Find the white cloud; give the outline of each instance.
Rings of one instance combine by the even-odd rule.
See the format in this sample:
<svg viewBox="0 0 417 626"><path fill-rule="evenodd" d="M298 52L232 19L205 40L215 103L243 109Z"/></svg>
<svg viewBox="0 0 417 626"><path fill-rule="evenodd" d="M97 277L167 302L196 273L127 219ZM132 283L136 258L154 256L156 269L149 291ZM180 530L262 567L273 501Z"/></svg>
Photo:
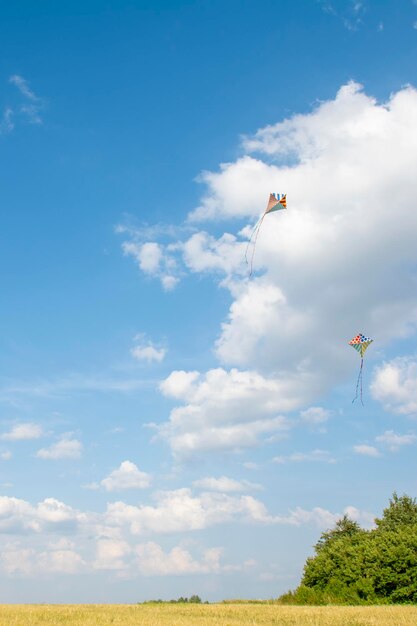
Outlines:
<svg viewBox="0 0 417 626"><path fill-rule="evenodd" d="M159 428L159 435L166 439L177 456L203 450L240 448L259 444L265 437L283 430L282 412L303 410L336 385L355 378L359 357L346 343L359 331L376 339L367 353L367 365L375 357L377 348L415 333L417 321L417 297L415 285L417 214L414 208L417 186L414 164L417 160L417 91L410 86L399 90L382 103L364 93L360 85L350 82L340 88L335 98L318 104L311 112L294 116L259 130L243 142L244 155L233 162L221 164L217 171L201 173L200 180L206 187L201 202L188 218L195 228L223 220L236 220L236 233L230 232L213 239L206 229L164 246L162 258L176 267L171 275L179 277L188 271L221 276L222 285L229 289L232 301L214 349L223 367L199 374L181 374L188 391L174 396L183 403L172 410L169 420ZM269 215L260 233L255 256L255 273L251 280L242 276L245 243L272 190L287 193L288 210ZM393 411L413 414L417 405L413 366L406 365L409 386L401 384L389 391L374 381L372 393ZM180 375L173 373L161 387L162 392L175 387ZM350 18L359 19L364 7L351 3ZM387 146L397 146L387 154ZM393 193L396 207L393 215Z"/></svg>
<svg viewBox="0 0 417 626"><path fill-rule="evenodd" d="M380 366L376 368L371 387L373 397L383 404L385 409L399 414L412 415L417 415L417 359L413 357L399 357L389 362L384 363Z"/></svg>
<svg viewBox="0 0 417 626"><path fill-rule="evenodd" d="M17 498L5 496L0 496L0 530L4 532L20 532L28 530L37 532L40 528L40 524L34 509L28 502Z"/></svg>
<svg viewBox="0 0 417 626"><path fill-rule="evenodd" d="M77 574L84 570L85 563L81 556L74 550L65 550L54 550L44 553L37 554L36 563L38 571L44 573L46 572L72 574Z"/></svg>
<svg viewBox="0 0 417 626"><path fill-rule="evenodd" d="M149 276L158 278L166 292L174 289L179 279L176 275L177 270L175 258L170 252L170 248L155 242L147 242L143 243L134 241L125 241L122 245L123 252L127 256L132 256L135 260L142 271Z"/></svg>
<svg viewBox="0 0 417 626"><path fill-rule="evenodd" d="M54 498L47 498L38 504L36 510L38 518L43 521L54 524L59 523L65 523L76 520L80 521L84 519L83 515L75 510L70 506Z"/></svg>
<svg viewBox="0 0 417 626"><path fill-rule="evenodd" d="M356 454L373 457L377 457L381 456L381 455L377 448L373 446L365 444L358 444L353 447L354 450Z"/></svg>
<svg viewBox="0 0 417 626"><path fill-rule="evenodd" d="M180 279L172 275L162 275L160 279L161 279L161 283L165 291L172 291L177 285Z"/></svg>
<svg viewBox="0 0 417 626"><path fill-rule="evenodd" d="M278 456L272 459L274 463L282 464L288 462L306 462L312 461L318 462L335 463L336 461L332 456L329 451L316 449L306 453L300 452L295 452L290 455L286 456Z"/></svg>
<svg viewBox="0 0 417 626"><path fill-rule="evenodd" d="M251 490L259 490L263 488L259 484L255 484L245 480L240 481L223 476L219 478L211 477L206 477L193 482L193 486L202 490L223 492L221 493L241 492Z"/></svg>
<svg viewBox="0 0 417 626"><path fill-rule="evenodd" d="M105 518L108 525L113 526L128 527L130 532L134 535L140 535L146 533L173 533L204 529L211 526L236 520L248 521L264 523L272 523L274 518L269 515L263 503L249 495L233 496L224 494L207 492L195 497L188 488L162 492L156 495L156 506L147 505L133 506L120 501L108 504Z"/></svg>
<svg viewBox="0 0 417 626"><path fill-rule="evenodd" d="M122 462L119 468L111 472L108 477L102 480L101 484L106 491L116 491L128 489L142 489L147 487L150 485L151 479L150 475L144 472L140 471L136 465L127 460Z"/></svg>
<svg viewBox="0 0 417 626"><path fill-rule="evenodd" d="M159 270L162 257L162 252L161 247L158 243L150 242L142 245L137 251L137 258L140 268L146 273L153 274Z"/></svg>
<svg viewBox="0 0 417 626"><path fill-rule="evenodd" d="M180 546L176 546L168 552L164 552L160 545L154 542L149 542L138 544L135 549L137 557L137 566L141 574L148 576L157 576L217 573L223 569L220 564L220 559L223 551L222 548L211 548L204 551L203 552L201 561L194 560L189 551Z"/></svg>
<svg viewBox="0 0 417 626"><path fill-rule="evenodd" d="M44 107L44 103L43 99L39 98L29 86L28 81L19 75L12 75L9 79L9 83L15 85L25 100L24 104L20 105L19 112L30 124L42 124L42 120L40 113Z"/></svg>
<svg viewBox="0 0 417 626"><path fill-rule="evenodd" d="M154 533L161 534L187 532L206 529L215 525L235 522L271 525L278 524L300 526L306 524L313 524L321 528L331 527L344 513L333 513L320 507L316 507L309 511L299 507L285 515L271 515L261 501L249 495L229 495L225 493L204 492L196 496L186 487L178 490L160 492L156 497L156 504L135 506L120 502L109 503L104 518L106 526L128 530L133 536ZM372 517L369 513L358 511L355 507L349 506L345 510L354 519L369 521Z"/></svg>
<svg viewBox="0 0 417 626"><path fill-rule="evenodd" d="M63 435L57 442L46 448L43 448L37 451L36 457L48 460L69 459L77 459L81 456L82 448L83 447L81 442L73 437L71 433Z"/></svg>
<svg viewBox="0 0 417 626"><path fill-rule="evenodd" d="M41 426L37 424L33 423L23 423L13 426L9 432L3 433L0 438L4 440L12 441L25 440L37 439L43 436L43 432Z"/></svg>
<svg viewBox="0 0 417 626"><path fill-rule="evenodd" d="M83 484L81 487L84 489L92 491L97 491L100 489L100 485L97 483L96 482L92 482L92 483Z"/></svg>
<svg viewBox="0 0 417 626"><path fill-rule="evenodd" d="M290 309L287 299L280 288L264 280L255 280L242 286L235 294L235 300L230 308L228 320L222 324L222 333L216 344L216 352L221 361L241 365L247 365L252 359L259 363L260 351L269 363L278 338L281 334L285 342L281 352L283 359L286 349L290 354L291 346L290 341L294 344L293 349L300 351L300 347L294 340L298 333L305 333L310 324L307 312L300 312Z"/></svg>
<svg viewBox="0 0 417 626"><path fill-rule="evenodd" d="M65 549L61 549L38 551L32 548L22 548L19 544L15 546L12 544L2 551L0 559L1 564L6 573L10 575L17 575L29 577L47 576L51 574L77 574L84 570L85 563L82 558L75 550Z"/></svg>
<svg viewBox="0 0 417 626"><path fill-rule="evenodd" d="M257 218L263 208L269 191L273 188L288 193L288 210L270 216L258 239L255 266L265 268L264 276L247 281L235 280L228 284L234 300L216 345L217 355L223 363L276 372L277 379L286 380L296 376L303 402L349 376L353 376L357 355L347 347L347 342L358 330L374 336L379 345L414 332L417 319L417 305L412 268L416 261L417 216L413 208L417 189L417 180L411 164L417 157L417 91L409 87L393 94L387 103L380 104L363 93L358 85L351 83L341 88L334 100L323 102L312 113L300 115L260 130L244 142L247 151L256 151L264 160L247 155L221 167L219 172L203 174L208 191L193 219ZM390 196L392 188L402 196L397 201L399 213L393 223ZM385 146L399 141L401 147L387 159ZM290 157L294 165L282 165ZM373 345L366 356L371 359ZM311 375L303 380L299 373ZM394 238L398 245L389 245Z"/></svg>
<svg viewBox="0 0 417 626"><path fill-rule="evenodd" d="M144 360L150 362L154 361L159 362L163 361L166 355L167 350L162 347L155 347L152 341L148 340L143 334L140 334L135 337L136 345L131 349L131 353L134 358L138 360Z"/></svg>
<svg viewBox="0 0 417 626"><path fill-rule="evenodd" d="M417 159L417 91L410 87L400 90L382 104L365 94L357 84L349 83L340 89L335 99L322 102L310 113L297 115L262 129L244 141L245 155L233 162L222 164L217 172L204 172L199 179L207 187L200 205L189 217L196 224L203 220L242 219L254 220L263 212L270 189L288 193L288 210L268 216L258 238L254 270L264 269L264 277L247 281L240 276L245 267L243 250L252 227L241 229L241 222L237 223L238 234L229 232L215 239L204 230L170 246L170 252L183 271L223 273L234 300L217 343L217 354L223 363L278 372L283 378L301 368L316 372L316 393L346 378L354 366L355 355L347 356L346 342L358 331L374 336L379 345L414 332L417 319L417 300L412 269L416 259L417 216L413 208L417 182L412 165ZM392 220L392 193L395 188L397 209ZM397 149L386 154L386 145L396 145ZM350 9L353 16L361 12L353 4Z"/></svg>
<svg viewBox="0 0 417 626"><path fill-rule="evenodd" d="M165 395L179 399L188 398L193 395L194 389L194 384L198 379L200 375L198 371L191 371L187 372L182 370L172 372L169 377L162 382L160 386L161 390Z"/></svg>
<svg viewBox="0 0 417 626"><path fill-rule="evenodd" d="M13 75L9 78L9 82L17 87L23 96L28 99L37 102L38 98L35 94L30 88L28 82L22 77L18 75Z"/></svg>
<svg viewBox="0 0 417 626"><path fill-rule="evenodd" d="M131 548L127 542L123 540L107 539L99 539L96 544L96 557L92 567L97 570L124 570L128 567L125 558L131 553Z"/></svg>
<svg viewBox="0 0 417 626"><path fill-rule="evenodd" d="M390 451L394 452L399 450L402 446L406 445L410 445L414 444L417 440L417 435L410 433L401 435L396 433L392 430L386 430L383 434L376 437L376 441L382 444L387 446Z"/></svg>
<svg viewBox="0 0 417 626"><path fill-rule="evenodd" d="M0 120L0 134L11 132L14 128L14 112L10 107L6 107L3 112L3 114Z"/></svg>
<svg viewBox="0 0 417 626"><path fill-rule="evenodd" d="M39 533L53 527L57 529L63 527L75 527L86 522L88 516L59 501L54 498L47 498L39 503L35 506L24 500L13 497L4 496L0 496L0 531L5 532L18 534L28 532Z"/></svg>
<svg viewBox="0 0 417 626"><path fill-rule="evenodd" d="M328 420L331 415L331 411L325 409L321 407L311 407L307 409L300 412L301 419L306 423L311 424L319 424L323 423Z"/></svg>
<svg viewBox="0 0 417 626"><path fill-rule="evenodd" d="M298 507L286 514L272 515L261 501L247 495L230 495L225 493L205 492L195 495L186 488L157 493L153 505L134 506L121 501L109 503L104 513L77 510L54 498L47 498L34 505L22 499L0 496L0 567L6 574L32 577L41 575L48 576L58 573L73 574L97 571L113 571L117 576L202 574L241 570L251 566L251 561L238 565L221 564L222 548L199 549L197 557L190 552L190 545L197 545L187 537L184 544L166 549L152 539L136 545L137 537L150 534L189 533L222 524L241 523L263 525L287 525L300 527L313 524L321 529L328 528L344 513L334 513L318 506L308 510ZM344 510L351 518L369 524L372 520L372 515L348 505ZM164 538L165 547L170 539Z"/></svg>
<svg viewBox="0 0 417 626"><path fill-rule="evenodd" d="M244 372L233 369L229 372L221 368L211 370L203 377L197 372L176 371L160 384L161 391L166 395L185 402L184 406L177 407L172 410L169 421L158 426L159 436L167 440L174 454L181 456L205 450L237 449L259 445L263 438L272 434L283 434L289 429L289 421L277 413L283 410L288 410L297 405L299 400L296 396L296 389L291 380L281 381L271 378L265 378L255 372Z"/></svg>
<svg viewBox="0 0 417 626"><path fill-rule="evenodd" d="M355 507L351 506L346 506L342 513L333 513L320 507L315 507L311 510L305 510L299 507L292 511L286 516L279 516L276 521L280 523L298 526L313 524L319 528L324 529L331 528L345 513L351 519L362 523L369 527L373 524L374 516L373 514L365 511L361 511Z"/></svg>
<svg viewBox="0 0 417 626"><path fill-rule="evenodd" d="M359 30L359 29L363 24L363 16L367 13L366 3L355 0L351 0L347 2L331 2L328 0L318 0L322 8L323 12L340 20L341 23L345 28L353 33Z"/></svg>
<svg viewBox="0 0 417 626"><path fill-rule="evenodd" d="M11 459L12 457L12 453L9 451L4 451L0 453L0 457L3 461L7 461Z"/></svg>
<svg viewBox="0 0 417 626"><path fill-rule="evenodd" d="M239 242L235 236L227 233L223 234L218 240L205 232L199 232L192 235L183 245L182 249L184 262L189 270L196 273L217 272L228 275L238 272L246 272L246 268L242 262L243 257L247 246L245 242Z"/></svg>

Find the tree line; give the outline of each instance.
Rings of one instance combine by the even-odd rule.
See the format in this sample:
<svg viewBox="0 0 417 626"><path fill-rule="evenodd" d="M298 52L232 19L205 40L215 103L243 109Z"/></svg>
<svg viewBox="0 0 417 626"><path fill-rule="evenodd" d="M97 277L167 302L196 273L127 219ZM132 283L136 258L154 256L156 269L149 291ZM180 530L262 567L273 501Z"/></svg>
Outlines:
<svg viewBox="0 0 417 626"><path fill-rule="evenodd" d="M306 561L301 582L297 589L281 596L280 601L287 604L370 604L417 603L417 500L405 495L399 497L395 491L381 517L375 519L375 528L368 530L361 528L359 524L345 516L338 521L333 529L322 533L314 548L315 554Z"/></svg>

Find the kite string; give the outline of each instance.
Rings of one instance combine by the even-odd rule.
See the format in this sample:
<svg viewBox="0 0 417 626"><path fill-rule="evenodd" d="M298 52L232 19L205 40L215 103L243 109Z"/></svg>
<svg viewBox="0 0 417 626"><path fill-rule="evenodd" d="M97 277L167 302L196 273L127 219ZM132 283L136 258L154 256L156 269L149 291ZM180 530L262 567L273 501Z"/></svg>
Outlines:
<svg viewBox="0 0 417 626"><path fill-rule="evenodd" d="M248 261L247 256L248 250L254 236L253 246L250 264L250 271L249 276L252 276L253 270L253 261L255 252L256 244L260 228L265 217L267 213L265 210L265 212L258 221L255 226L248 242L245 254L245 260L248 265Z"/></svg>
<svg viewBox="0 0 417 626"><path fill-rule="evenodd" d="M262 216L260 217L256 223L253 229L250 237L248 241L245 253L245 258L246 264L248 264L248 260L247 256L249 247L256 232L260 225L261 219L262 221Z"/></svg>
<svg viewBox="0 0 417 626"><path fill-rule="evenodd" d="M351 403L355 402L358 396L359 385L360 383L360 392L361 402L363 406L362 384L363 363L363 356L361 359L361 363L358 377L356 387L356 391L355 396Z"/></svg>

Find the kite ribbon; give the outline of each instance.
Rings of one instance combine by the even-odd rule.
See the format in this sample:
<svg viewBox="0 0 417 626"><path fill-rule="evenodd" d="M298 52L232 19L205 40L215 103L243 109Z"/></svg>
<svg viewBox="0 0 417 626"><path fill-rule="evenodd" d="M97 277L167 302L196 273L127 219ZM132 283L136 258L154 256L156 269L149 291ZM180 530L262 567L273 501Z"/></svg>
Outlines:
<svg viewBox="0 0 417 626"><path fill-rule="evenodd" d="M255 225L247 245L245 256L246 263L249 264L247 256L249 247L253 240L253 247L250 262L250 271L249 276L252 276L253 270L253 262L255 251L256 244L260 228L265 217L268 211L265 212L258 221Z"/></svg>
<svg viewBox="0 0 417 626"><path fill-rule="evenodd" d="M358 377L356 387L356 393L354 398L352 401L353 404L355 402L358 396L359 383L360 385L360 395L362 406L363 404L362 384L363 364L363 356L361 359L361 363Z"/></svg>

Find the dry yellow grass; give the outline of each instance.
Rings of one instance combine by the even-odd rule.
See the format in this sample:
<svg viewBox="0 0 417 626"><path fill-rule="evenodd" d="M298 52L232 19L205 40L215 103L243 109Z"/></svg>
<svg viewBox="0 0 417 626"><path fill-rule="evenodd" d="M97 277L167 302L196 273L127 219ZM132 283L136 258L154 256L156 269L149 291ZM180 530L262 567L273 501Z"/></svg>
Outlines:
<svg viewBox="0 0 417 626"><path fill-rule="evenodd" d="M417 622L417 607L411 606L349 607L305 607L283 606L275 604L240 604L187 605L169 604L145 605L0 605L0 626L7 626L143 626L265 626L269 625L294 626L415 626Z"/></svg>

